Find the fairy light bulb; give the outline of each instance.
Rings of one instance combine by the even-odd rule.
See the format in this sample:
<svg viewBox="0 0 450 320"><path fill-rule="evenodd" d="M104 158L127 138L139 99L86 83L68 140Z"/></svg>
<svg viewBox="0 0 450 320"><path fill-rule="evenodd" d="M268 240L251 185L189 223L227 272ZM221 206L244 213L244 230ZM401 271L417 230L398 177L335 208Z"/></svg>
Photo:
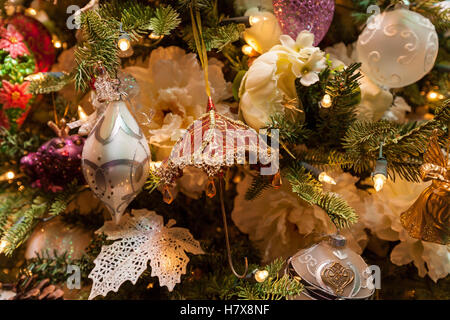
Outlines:
<svg viewBox="0 0 450 320"><path fill-rule="evenodd" d="M242 52L246 55L250 56L254 54L255 52L255 50L251 47L253 46L248 45L244 45L242 48Z"/></svg>
<svg viewBox="0 0 450 320"><path fill-rule="evenodd" d="M118 46L121 51L126 51L131 47L131 43L130 38L127 34L122 34L119 38L118 42Z"/></svg>
<svg viewBox="0 0 450 320"><path fill-rule="evenodd" d="M37 11L33 8L29 7L31 8L26 9L26 14L30 15L31 16L35 16L37 15Z"/></svg>
<svg viewBox="0 0 450 320"><path fill-rule="evenodd" d="M375 169L373 173L372 174L372 178L374 185L374 189L378 192L382 189L387 179L388 174L387 173L387 162L386 158L383 157L382 152L382 142L380 145L379 158L376 160Z"/></svg>
<svg viewBox="0 0 450 320"><path fill-rule="evenodd" d="M0 253L2 253L8 244L9 243L5 240L1 240L0 243Z"/></svg>
<svg viewBox="0 0 450 320"><path fill-rule="evenodd" d="M260 283L265 281L267 278L269 274L270 273L266 270L257 270L254 276L256 281Z"/></svg>
<svg viewBox="0 0 450 320"><path fill-rule="evenodd" d="M374 185L374 189L378 192L382 189L387 179L385 175L381 174L375 174L372 179L373 179Z"/></svg>
<svg viewBox="0 0 450 320"><path fill-rule="evenodd" d="M79 105L78 108L78 115L80 120L85 121L88 117L83 108Z"/></svg>
<svg viewBox="0 0 450 320"><path fill-rule="evenodd" d="M433 90L429 91L426 97L428 101L432 101L431 102L440 100L444 98L445 97L441 94L435 91L431 91Z"/></svg>
<svg viewBox="0 0 450 320"><path fill-rule="evenodd" d="M330 108L332 105L332 100L330 95L329 94L325 94L320 102L321 107L326 108Z"/></svg>
<svg viewBox="0 0 450 320"><path fill-rule="evenodd" d="M26 77L25 78L26 81L39 81L44 80L45 77L43 73L41 72L37 72L39 73L32 74Z"/></svg>
<svg viewBox="0 0 450 320"><path fill-rule="evenodd" d="M15 175L16 174L12 171L8 171L6 174L6 178L9 180L10 180L14 179Z"/></svg>
<svg viewBox="0 0 450 320"><path fill-rule="evenodd" d="M163 38L163 35L159 35L153 32L151 34L150 32L149 38L154 40L158 40Z"/></svg>
<svg viewBox="0 0 450 320"><path fill-rule="evenodd" d="M53 43L55 48L56 48L58 49L62 47L62 45L61 41L57 40L56 39Z"/></svg>
<svg viewBox="0 0 450 320"><path fill-rule="evenodd" d="M267 20L269 19L265 16L258 15L260 16L249 16L249 24L252 26L262 21Z"/></svg>
<svg viewBox="0 0 450 320"><path fill-rule="evenodd" d="M318 177L318 180L321 182L327 183L329 184L336 185L336 181L330 176L325 172L321 172Z"/></svg>

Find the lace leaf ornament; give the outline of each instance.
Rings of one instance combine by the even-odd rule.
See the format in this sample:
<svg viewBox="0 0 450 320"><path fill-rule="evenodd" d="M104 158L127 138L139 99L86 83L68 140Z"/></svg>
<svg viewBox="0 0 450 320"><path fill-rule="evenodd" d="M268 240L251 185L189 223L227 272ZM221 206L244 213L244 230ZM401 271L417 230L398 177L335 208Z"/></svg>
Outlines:
<svg viewBox="0 0 450 320"><path fill-rule="evenodd" d="M177 222L171 218L165 227L163 217L153 211L143 210L132 210L132 216L124 216L121 224L117 225L112 221L108 221L96 232L106 234L108 240L118 240L112 244L103 246L99 255L94 261L95 265L89 276L94 282L88 299L92 299L99 295L106 296L109 291L117 292L122 283L128 280L135 284L140 276L147 268L148 261L150 260L151 276L159 277L160 286L167 286L171 292L176 284L181 282L181 275L186 273L186 267L189 259L185 251L195 254L204 254L198 241L194 239L189 230L184 228L171 227Z"/></svg>

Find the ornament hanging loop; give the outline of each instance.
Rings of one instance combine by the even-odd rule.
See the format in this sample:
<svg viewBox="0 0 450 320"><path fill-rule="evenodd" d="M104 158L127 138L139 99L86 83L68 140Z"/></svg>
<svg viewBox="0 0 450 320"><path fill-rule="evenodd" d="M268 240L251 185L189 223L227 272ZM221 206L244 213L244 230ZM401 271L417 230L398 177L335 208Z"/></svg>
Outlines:
<svg viewBox="0 0 450 320"><path fill-rule="evenodd" d="M219 185L220 195L221 209L223 220L225 235L226 244L228 261L231 270L236 277L241 279L246 277L246 276L248 272L248 261L247 257L244 258L245 262L245 269L243 274L239 275L234 268L232 258L229 239L227 220L226 215L224 203L223 188L223 183L222 178L219 178Z"/></svg>

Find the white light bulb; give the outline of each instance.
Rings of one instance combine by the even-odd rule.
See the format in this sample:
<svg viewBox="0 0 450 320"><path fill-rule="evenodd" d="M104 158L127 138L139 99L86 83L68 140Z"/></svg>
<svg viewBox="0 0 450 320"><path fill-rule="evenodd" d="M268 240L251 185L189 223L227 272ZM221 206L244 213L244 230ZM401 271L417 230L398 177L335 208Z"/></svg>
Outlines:
<svg viewBox="0 0 450 320"><path fill-rule="evenodd" d="M255 276L254 276L256 281L259 282L264 282L268 276L269 274L267 270L259 270L255 272Z"/></svg>
<svg viewBox="0 0 450 320"><path fill-rule="evenodd" d="M129 39L125 37L121 37L118 42L118 46L121 51L126 51L130 48L131 44Z"/></svg>
<svg viewBox="0 0 450 320"><path fill-rule="evenodd" d="M79 119L84 121L85 120L86 120L88 116L87 115L82 107L79 104L78 109L78 113Z"/></svg>
<svg viewBox="0 0 450 320"><path fill-rule="evenodd" d="M2 240L0 243L0 253L3 252L4 248L7 246L8 242L6 240Z"/></svg>
<svg viewBox="0 0 450 320"><path fill-rule="evenodd" d="M381 174L376 174L373 176L374 188L375 189L377 193L378 192L382 189L387 179L385 175Z"/></svg>
<svg viewBox="0 0 450 320"><path fill-rule="evenodd" d="M8 171L6 174L6 178L9 180L10 180L14 179L15 175L16 174L12 171Z"/></svg>
<svg viewBox="0 0 450 320"><path fill-rule="evenodd" d="M321 172L318 177L318 179L320 182L324 182L330 184L336 185L336 181L330 176L325 172Z"/></svg>
<svg viewBox="0 0 450 320"><path fill-rule="evenodd" d="M260 15L258 16L249 16L249 24L252 26L262 21L267 20L269 19L265 16Z"/></svg>
<svg viewBox="0 0 450 320"><path fill-rule="evenodd" d="M26 13L29 15L34 16L38 13L37 12L34 8L28 8L26 11Z"/></svg>
<svg viewBox="0 0 450 320"><path fill-rule="evenodd" d="M39 73L32 74L26 77L25 80L28 81L34 81L43 80L44 78L44 74L41 72L37 72Z"/></svg>
<svg viewBox="0 0 450 320"><path fill-rule="evenodd" d="M327 108L331 107L332 103L332 100L330 95L329 94L325 94L322 99L320 105L321 103L321 107L326 108Z"/></svg>
<svg viewBox="0 0 450 320"><path fill-rule="evenodd" d="M164 35L158 35L152 32L149 36L149 38L154 40L158 40L164 37L162 36Z"/></svg>
<svg viewBox="0 0 450 320"><path fill-rule="evenodd" d="M245 55L249 55L249 56L253 54L254 53L254 49L249 45L245 45L242 47L242 51Z"/></svg>

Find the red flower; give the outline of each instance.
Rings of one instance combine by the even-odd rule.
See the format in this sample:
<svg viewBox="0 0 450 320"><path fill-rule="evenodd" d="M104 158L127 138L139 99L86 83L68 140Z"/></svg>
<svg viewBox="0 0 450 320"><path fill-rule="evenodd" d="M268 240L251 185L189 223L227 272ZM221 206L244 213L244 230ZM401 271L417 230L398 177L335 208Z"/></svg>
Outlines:
<svg viewBox="0 0 450 320"><path fill-rule="evenodd" d="M4 110L0 110L0 128L4 128L9 129L10 127L9 121L7 116L6 115L3 111Z"/></svg>
<svg viewBox="0 0 450 320"><path fill-rule="evenodd" d="M21 127L29 113L31 109L29 106L26 111L22 113L22 115L16 120L16 124L17 122L18 127Z"/></svg>
<svg viewBox="0 0 450 320"><path fill-rule="evenodd" d="M13 108L18 108L25 109L28 102L32 96L31 94L27 93L27 89L30 82L25 82L21 84L12 84L4 79L2 82L3 87L0 90L0 103L2 103L4 109Z"/></svg>
<svg viewBox="0 0 450 320"><path fill-rule="evenodd" d="M9 52L10 56L14 59L25 54L29 54L28 48L23 42L24 38L16 29L13 25L9 24L6 29L2 28L0 31L0 37L2 38L0 41L0 49L2 49Z"/></svg>

